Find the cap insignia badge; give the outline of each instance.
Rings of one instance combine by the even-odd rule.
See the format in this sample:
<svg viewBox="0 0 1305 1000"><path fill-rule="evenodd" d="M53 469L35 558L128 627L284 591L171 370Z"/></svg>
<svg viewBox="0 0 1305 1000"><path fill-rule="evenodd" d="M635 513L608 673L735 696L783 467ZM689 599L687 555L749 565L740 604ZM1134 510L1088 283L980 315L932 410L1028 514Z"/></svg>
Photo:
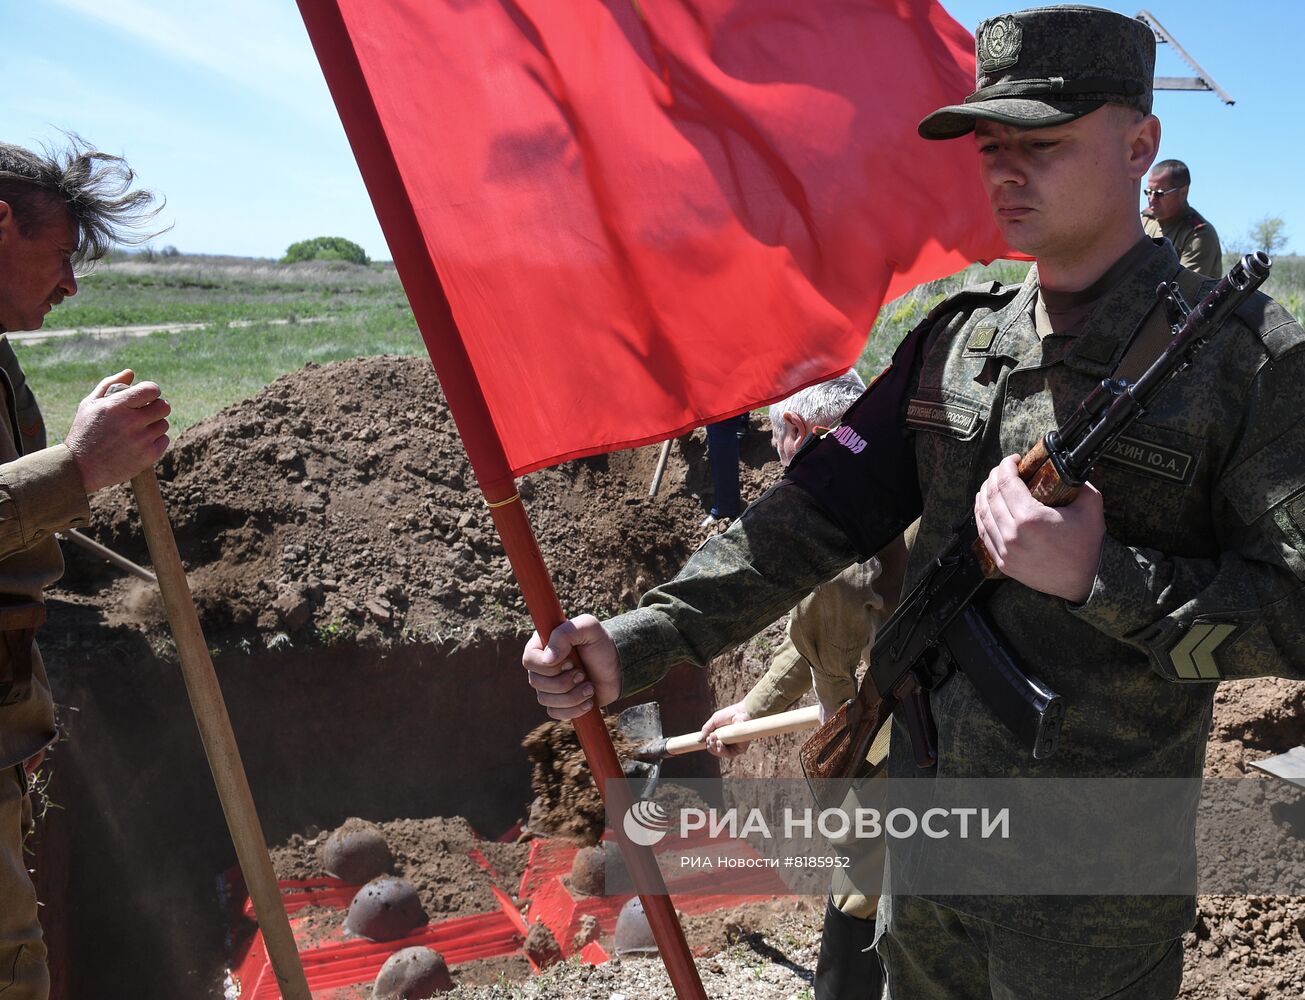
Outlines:
<svg viewBox="0 0 1305 1000"><path fill-rule="evenodd" d="M979 68L982 73L991 74L1016 64L1020 53L1022 38L1022 28L1011 14L987 21L982 27L977 49Z"/></svg>

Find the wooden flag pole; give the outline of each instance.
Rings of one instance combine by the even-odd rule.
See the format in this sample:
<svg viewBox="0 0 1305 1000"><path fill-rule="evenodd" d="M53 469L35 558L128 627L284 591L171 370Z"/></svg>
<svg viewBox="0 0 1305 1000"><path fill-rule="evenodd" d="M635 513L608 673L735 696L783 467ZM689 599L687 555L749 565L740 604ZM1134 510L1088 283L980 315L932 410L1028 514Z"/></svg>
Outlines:
<svg viewBox="0 0 1305 1000"><path fill-rule="evenodd" d="M582 750L610 815L619 819L612 825L625 863L639 894L647 919L678 1000L706 1000L704 989L653 852L628 840L620 820L634 802L600 709L596 707L573 721ZM499 489L483 489L496 527L538 633L545 638L566 619L514 482Z"/></svg>
<svg viewBox="0 0 1305 1000"><path fill-rule="evenodd" d="M519 496L502 443L444 291L404 177L398 165L337 0L298 0L300 10L343 124L449 406L534 623L543 636L566 620ZM655 939L678 1000L706 1000L705 993L652 851L629 842L618 823L617 838L626 866L639 887L651 887L641 898ZM581 747L610 813L621 817L631 804L630 793L601 713L596 709L574 721Z"/></svg>

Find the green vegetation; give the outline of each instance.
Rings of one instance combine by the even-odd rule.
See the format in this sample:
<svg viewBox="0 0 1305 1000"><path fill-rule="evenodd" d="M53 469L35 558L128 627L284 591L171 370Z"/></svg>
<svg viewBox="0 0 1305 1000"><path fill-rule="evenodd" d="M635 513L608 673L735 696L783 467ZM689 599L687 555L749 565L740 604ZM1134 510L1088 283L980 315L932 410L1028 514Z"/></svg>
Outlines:
<svg viewBox="0 0 1305 1000"><path fill-rule="evenodd" d="M316 637L322 646L331 646L339 642L352 639L357 631L357 626L352 623L345 621L332 620L324 625L320 625L315 629Z"/></svg>
<svg viewBox="0 0 1305 1000"><path fill-rule="evenodd" d="M1266 215L1255 222L1250 226L1245 236L1232 242L1226 249L1238 255L1255 250L1263 250L1275 258L1286 250L1287 238L1285 222L1281 217Z"/></svg>
<svg viewBox="0 0 1305 1000"><path fill-rule="evenodd" d="M955 275L918 286L906 294L882 307L865 348L854 367L868 383L887 366L897 345L939 301L967 285L995 280L1005 283L1022 282L1027 274L1029 264L1002 260L987 266L976 264ZM1298 319L1305 317L1305 256L1275 257L1271 276L1264 289ZM1237 262L1241 255L1229 253L1224 255L1225 270Z"/></svg>
<svg viewBox="0 0 1305 1000"><path fill-rule="evenodd" d="M982 282L1018 283L1023 281L1030 266L1026 263L1001 260L988 265L975 264L954 275L917 286L904 295L886 304L881 308L866 345L854 367L867 383L886 368L898 344L939 302L965 286Z"/></svg>
<svg viewBox="0 0 1305 1000"><path fill-rule="evenodd" d="M16 342L16 351L41 400L53 441L68 429L78 401L105 375L130 366L142 377L159 381L174 409L173 422L176 432L236 401L250 397L275 378L307 363L381 354L423 355L425 349L396 273L389 264L358 265L335 261L283 265L268 260L141 253L117 257L81 279L81 291L50 314L43 332L96 328L191 324L189 329L146 333L72 334L37 343ZM856 367L867 381L883 370L900 340L942 299L965 285L983 281L1021 282L1029 265L1001 260L989 266L975 265L956 275L920 286L883 307ZM1305 257L1278 257L1266 290L1296 316L1305 316ZM1226 254L1225 267L1237 259Z"/></svg>
<svg viewBox="0 0 1305 1000"><path fill-rule="evenodd" d="M291 244L280 263L289 264L316 261L342 261L364 266L370 263L363 249L357 244L344 238L323 236Z"/></svg>
<svg viewBox="0 0 1305 1000"><path fill-rule="evenodd" d="M395 271L389 265L360 266L335 262L286 265L256 260L183 256L150 262L140 254L106 263L82 279L79 294L52 312L43 331L167 324L202 324L204 328L136 335L69 335L34 344L16 342L16 351L41 400L53 441L68 428L78 402L103 376L128 367L162 385L173 408L173 426L178 431L233 402L251 396L275 378L309 363L380 354L422 354L425 350Z"/></svg>

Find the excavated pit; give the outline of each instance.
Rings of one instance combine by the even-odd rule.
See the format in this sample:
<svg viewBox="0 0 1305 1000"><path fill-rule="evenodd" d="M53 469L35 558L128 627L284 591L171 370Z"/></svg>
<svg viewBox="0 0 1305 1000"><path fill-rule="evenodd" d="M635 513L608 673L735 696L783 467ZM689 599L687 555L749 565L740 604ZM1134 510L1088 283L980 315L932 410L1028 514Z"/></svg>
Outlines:
<svg viewBox="0 0 1305 1000"><path fill-rule="evenodd" d="M528 815L531 770L521 740L545 718L521 676L520 649L531 627L428 362L409 358L377 358L307 367L187 431L160 464L160 479L267 841L274 846L328 831L348 818L463 817L482 836L494 838ZM236 861L157 598L147 587L65 545L69 572L53 596L42 642L67 735L50 758L52 808L42 823L39 869L58 990L66 996L206 996L219 979L229 918L217 907L216 878ZM647 448L575 462L526 477L521 489L565 608L608 613L632 605L644 585L673 571L711 529L698 526L711 497L702 433L678 442L657 498L646 495L659 449ZM718 703L707 673L682 665L653 690L669 732L693 730ZM122 486L95 497L92 535L135 561L149 563L128 490ZM754 496L778 471L765 433L754 429L743 442L744 497ZM698 754L675 767L685 777L718 774L714 758ZM724 672L710 681L733 696L743 681Z"/></svg>
<svg viewBox="0 0 1305 1000"><path fill-rule="evenodd" d="M160 478L267 840L281 864L294 864L295 852L352 815L422 833L438 817L459 818L490 839L528 817L531 765L520 741L545 718L520 676L519 651L530 626L428 362L409 358L375 358L305 368L187 431L161 464ZM217 878L236 861L157 598L143 585L65 545L69 573L52 598L41 641L66 734L47 764L49 808L38 825L34 861L52 959L53 999L218 997L231 916L218 905ZM677 441L659 495L646 496L659 449L645 448L575 462L526 477L521 489L565 609L606 614L632 605L645 586L673 572L713 528L698 526L711 497L702 432ZM1235 991L1274 1000L1305 990L1305 904L1288 899L1201 897L1199 925L1187 936L1184 999L1212 1000ZM1207 774L1226 777L1246 773L1248 761L1287 750L1301 738L1305 685L1270 679L1224 685L1217 696ZM652 690L668 732L695 730L710 711L743 695L783 635L774 625L751 643L718 659L707 672L680 665ZM798 736L791 734L723 766L703 754L668 762L667 775L795 776ZM138 562L149 561L129 493L124 486L96 496L91 534ZM752 499L779 474L764 426L743 440L742 492ZM687 920L689 937L709 950L722 927L715 916ZM519 962L481 970L487 981L525 974ZM1268 953L1256 953L1240 942L1270 939Z"/></svg>

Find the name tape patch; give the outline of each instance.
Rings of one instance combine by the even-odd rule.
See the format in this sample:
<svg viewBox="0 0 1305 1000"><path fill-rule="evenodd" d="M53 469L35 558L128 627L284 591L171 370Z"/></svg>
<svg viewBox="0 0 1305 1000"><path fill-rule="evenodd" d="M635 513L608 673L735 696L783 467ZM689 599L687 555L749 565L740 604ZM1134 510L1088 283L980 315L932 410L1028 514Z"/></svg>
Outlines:
<svg viewBox="0 0 1305 1000"><path fill-rule="evenodd" d="M980 412L976 409L959 405L919 399L911 399L908 404L906 418L907 424L912 427L942 430L958 436L967 436L973 433L980 421Z"/></svg>
<svg viewBox="0 0 1305 1000"><path fill-rule="evenodd" d="M1187 483L1194 463L1194 456L1176 449L1164 447L1151 442L1121 435L1107 450L1101 460L1130 468L1160 478L1182 483Z"/></svg>

